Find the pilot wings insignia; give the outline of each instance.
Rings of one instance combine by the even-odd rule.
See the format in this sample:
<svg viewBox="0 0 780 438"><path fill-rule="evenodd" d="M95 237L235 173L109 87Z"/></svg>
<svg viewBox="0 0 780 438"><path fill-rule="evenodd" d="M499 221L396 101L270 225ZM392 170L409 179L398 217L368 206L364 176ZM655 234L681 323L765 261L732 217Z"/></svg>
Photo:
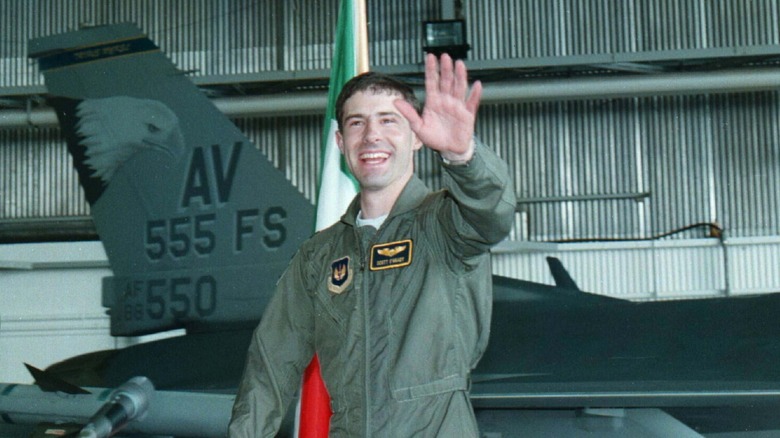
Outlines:
<svg viewBox="0 0 780 438"><path fill-rule="evenodd" d="M405 250L406 249L406 245L400 245L390 248L382 248L377 250L377 253L385 257L392 257Z"/></svg>
<svg viewBox="0 0 780 438"><path fill-rule="evenodd" d="M373 271L405 267L411 264L413 248L412 240L406 240L381 244L372 247L370 258L370 270Z"/></svg>

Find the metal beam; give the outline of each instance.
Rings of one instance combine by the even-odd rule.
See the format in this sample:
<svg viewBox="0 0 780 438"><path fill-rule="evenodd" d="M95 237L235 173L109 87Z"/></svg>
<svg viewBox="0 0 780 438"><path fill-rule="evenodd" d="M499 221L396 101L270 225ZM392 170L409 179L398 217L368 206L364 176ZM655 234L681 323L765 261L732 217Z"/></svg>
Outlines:
<svg viewBox="0 0 780 438"><path fill-rule="evenodd" d="M642 75L579 77L547 79L530 79L521 81L485 83L482 104L514 103L519 102L608 99L668 95L686 95L751 92L780 89L780 67L762 67L703 72L689 72ZM229 117L272 117L290 115L324 114L327 98L326 91L316 91L213 99L214 104ZM18 128L28 126L44 127L57 125L56 114L49 108L38 108L30 111L20 110L10 110L0 111L0 128Z"/></svg>

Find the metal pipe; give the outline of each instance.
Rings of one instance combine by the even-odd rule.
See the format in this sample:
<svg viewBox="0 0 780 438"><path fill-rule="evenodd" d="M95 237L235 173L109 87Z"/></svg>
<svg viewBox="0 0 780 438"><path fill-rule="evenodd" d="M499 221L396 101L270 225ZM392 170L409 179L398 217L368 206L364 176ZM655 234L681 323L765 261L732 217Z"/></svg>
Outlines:
<svg viewBox="0 0 780 438"><path fill-rule="evenodd" d="M6 110L0 111L0 129L9 129L33 126L38 127L51 127L57 125L57 118L55 112L50 108L37 108L29 111L19 110Z"/></svg>
<svg viewBox="0 0 780 438"><path fill-rule="evenodd" d="M532 80L505 85L499 84L486 84L482 102L497 103L532 101L579 100L637 97L664 95L687 95L765 91L780 88L780 67L702 72L671 73L647 75L596 77L578 77L567 79L554 79Z"/></svg>
<svg viewBox="0 0 780 438"><path fill-rule="evenodd" d="M668 95L684 95L765 91L780 88L780 67L768 67L707 72L670 73L649 75L582 77L547 79L532 79L507 83L485 83L482 103L487 104L518 102L601 99ZM212 99L215 105L229 117L273 117L278 116L323 114L327 101L327 91L221 98ZM40 108L29 111L13 110L0 111L0 129L30 126L45 127L54 126L58 123L54 111L48 108Z"/></svg>
<svg viewBox="0 0 780 438"><path fill-rule="evenodd" d="M517 201L518 207L524 204L543 203L578 202L591 201L614 200L639 200L650 196L650 192L643 192L639 193L626 193L604 194L589 194L583 195L561 196L534 197L520 198Z"/></svg>
<svg viewBox="0 0 780 438"><path fill-rule="evenodd" d="M149 405L147 415L141 419L128 423L125 431L145 434L167 436L213 437L225 436L235 395L195 392L155 391ZM87 388L92 394L64 396L56 392L45 392L35 385L0 384L0 423L36 425L43 422L52 423L72 423L85 424L105 403L111 389Z"/></svg>

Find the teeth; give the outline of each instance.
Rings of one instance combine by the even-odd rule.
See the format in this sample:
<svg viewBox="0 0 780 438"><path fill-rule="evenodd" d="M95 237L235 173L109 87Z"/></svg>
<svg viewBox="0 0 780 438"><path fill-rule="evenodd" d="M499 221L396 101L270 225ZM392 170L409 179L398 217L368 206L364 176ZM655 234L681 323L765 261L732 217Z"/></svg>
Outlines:
<svg viewBox="0 0 780 438"><path fill-rule="evenodd" d="M387 153L378 152L375 152L371 153L366 153L361 155L361 158L365 160L378 159L383 159L388 157Z"/></svg>

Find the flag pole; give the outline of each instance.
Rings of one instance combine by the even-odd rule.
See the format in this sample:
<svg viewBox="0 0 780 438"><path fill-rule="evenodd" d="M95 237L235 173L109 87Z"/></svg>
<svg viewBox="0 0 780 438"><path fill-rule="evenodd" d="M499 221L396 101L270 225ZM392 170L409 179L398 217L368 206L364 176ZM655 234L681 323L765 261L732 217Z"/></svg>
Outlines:
<svg viewBox="0 0 780 438"><path fill-rule="evenodd" d="M366 5L364 0L354 0L355 5L356 25L357 52L356 57L356 74L364 73L369 71L368 42Z"/></svg>

